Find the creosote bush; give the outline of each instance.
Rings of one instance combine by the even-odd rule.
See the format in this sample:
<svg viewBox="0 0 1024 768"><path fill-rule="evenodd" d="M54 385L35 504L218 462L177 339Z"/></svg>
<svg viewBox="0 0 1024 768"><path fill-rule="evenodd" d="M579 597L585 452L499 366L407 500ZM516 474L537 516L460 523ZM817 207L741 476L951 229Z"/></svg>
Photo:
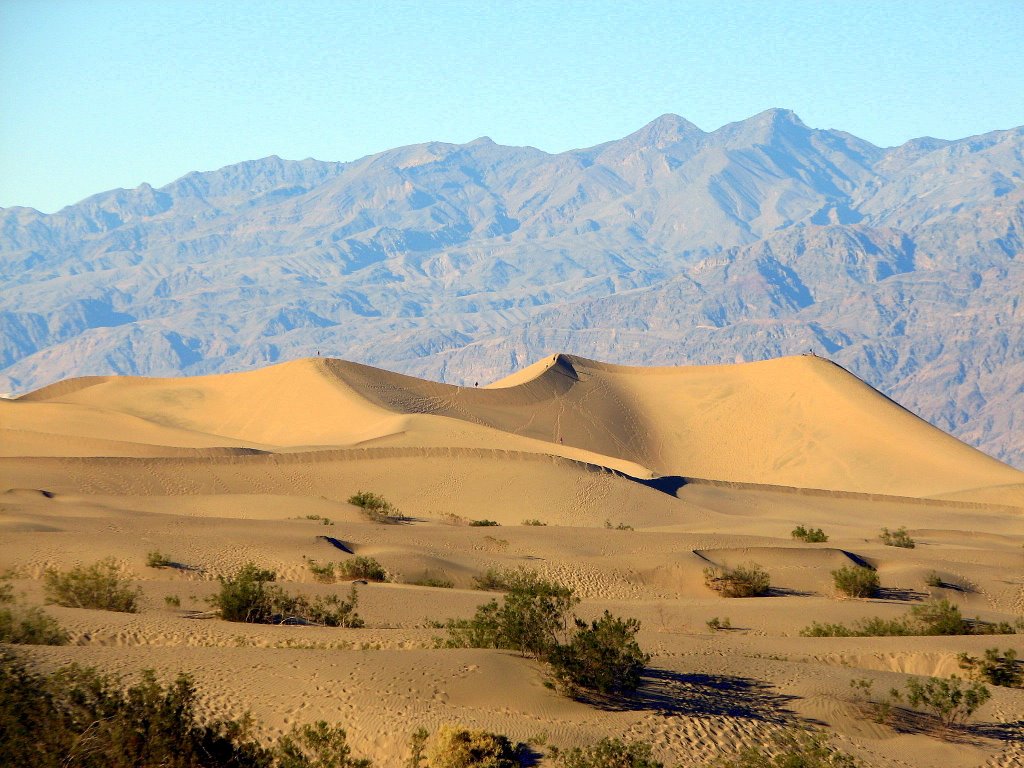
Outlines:
<svg viewBox="0 0 1024 768"><path fill-rule="evenodd" d="M806 528L802 525L798 525L791 533L792 538L801 540L808 543L822 543L828 541L828 537L821 528L814 529L810 528Z"/></svg>
<svg viewBox="0 0 1024 768"><path fill-rule="evenodd" d="M210 598L210 602L219 610L222 618L229 621L269 624L294 623L308 623L326 626L354 628L363 626L363 622L356 612L357 594L354 584L346 600L336 595L319 597L311 601L302 596L289 596L278 586L272 583L276 580L276 574L273 570L261 569L252 563L248 563L232 576L220 577L220 591Z"/></svg>
<svg viewBox="0 0 1024 768"><path fill-rule="evenodd" d="M560 750L552 746L550 756L559 768L663 768L663 763L654 759L651 744L642 741L626 742L616 738L603 738L597 743L583 748L577 747L567 750Z"/></svg>
<svg viewBox="0 0 1024 768"><path fill-rule="evenodd" d="M442 726L434 737L428 752L428 768L520 768L522 749L521 745L515 745L505 736L482 730L472 730L462 727Z"/></svg>
<svg viewBox="0 0 1024 768"><path fill-rule="evenodd" d="M713 768L857 768L859 764L853 757L832 747L824 734L807 731L785 731L774 736L766 749L758 746L743 750L738 757L731 759L720 759L711 764Z"/></svg>
<svg viewBox="0 0 1024 768"><path fill-rule="evenodd" d="M168 567L174 563L158 550L155 550L148 553L146 562L146 566L155 568Z"/></svg>
<svg viewBox="0 0 1024 768"><path fill-rule="evenodd" d="M770 576L758 564L749 564L745 566L738 566L734 568L716 568L710 567L704 569L705 584L710 588L718 592L724 597L750 597L767 595L770 589Z"/></svg>
<svg viewBox="0 0 1024 768"><path fill-rule="evenodd" d="M348 499L348 503L361 508L364 514L371 520L378 523L391 524L399 522L405 519L404 515L392 504L376 493L363 491L359 491Z"/></svg>
<svg viewBox="0 0 1024 768"><path fill-rule="evenodd" d="M995 624L975 619L964 619L959 609L946 599L930 601L912 608L907 616L894 619L872 618L858 621L851 627L841 624L813 623L799 633L804 636L819 637L831 636L840 637L871 636L960 635L1014 634L1014 627L1004 622Z"/></svg>
<svg viewBox="0 0 1024 768"><path fill-rule="evenodd" d="M499 526L499 523L495 521L487 519L480 519L478 520L470 520L469 525L471 527L495 527Z"/></svg>
<svg viewBox="0 0 1024 768"><path fill-rule="evenodd" d="M342 730L320 723L295 728L269 749L256 742L250 719L206 721L197 717L195 685L187 675L179 675L173 682L162 684L151 670L143 673L139 681L126 687L121 679L99 673L95 669L69 666L50 674L31 673L17 657L0 649L0 730L4 764L40 768L136 768L141 765L180 768L371 768L369 760L352 758Z"/></svg>
<svg viewBox="0 0 1024 768"><path fill-rule="evenodd" d="M965 652L958 655L959 664L973 679L983 681L995 686L1008 687L1024 687L1024 666L1017 659L1016 651L1010 648L1000 652L997 646L985 650L982 658L973 657Z"/></svg>
<svg viewBox="0 0 1024 768"><path fill-rule="evenodd" d="M953 676L949 679L929 678L923 683L915 678L907 681L906 701L914 708L923 708L938 718L944 726L948 728L963 723L983 704L992 696L983 683L977 682L966 688L957 676ZM901 699L899 693L894 691L894 698Z"/></svg>
<svg viewBox="0 0 1024 768"><path fill-rule="evenodd" d="M69 639L67 634L54 619L35 606L24 606L17 603L10 585L0 581L0 643L38 645L65 645Z"/></svg>
<svg viewBox="0 0 1024 768"><path fill-rule="evenodd" d="M122 575L115 560L107 558L87 567L79 566L67 572L61 572L54 569L47 569L44 575L44 586L47 602L69 607L98 609L132 613L136 612L138 599L142 590L130 588L128 578Z"/></svg>
<svg viewBox="0 0 1024 768"><path fill-rule="evenodd" d="M523 521L522 525L526 526L530 526L539 527L547 526L547 523L535 518L527 519Z"/></svg>
<svg viewBox="0 0 1024 768"><path fill-rule="evenodd" d="M551 650L549 658L554 678L567 693L577 696L581 689L606 696L630 693L638 688L643 670L651 657L640 649L635 639L640 627L639 620L614 617L606 610L601 618L592 621L590 625L579 619L575 620L576 630L567 643L557 645Z"/></svg>
<svg viewBox="0 0 1024 768"><path fill-rule="evenodd" d="M356 556L351 559L336 564L331 562L322 565L311 559L307 559L307 565L316 580L322 583L333 583L340 579L355 580L359 579L376 582L385 582L389 580L389 576L381 564L374 558L362 556Z"/></svg>
<svg viewBox="0 0 1024 768"><path fill-rule="evenodd" d="M878 574L871 568L853 565L844 567L831 572L836 589L847 596L861 598L870 597L877 593L880 585Z"/></svg>
<svg viewBox="0 0 1024 768"><path fill-rule="evenodd" d="M891 546L901 548L915 548L915 542L909 535L906 528L902 527L894 531L890 531L887 527L883 527L879 536L880 540L887 546Z"/></svg>

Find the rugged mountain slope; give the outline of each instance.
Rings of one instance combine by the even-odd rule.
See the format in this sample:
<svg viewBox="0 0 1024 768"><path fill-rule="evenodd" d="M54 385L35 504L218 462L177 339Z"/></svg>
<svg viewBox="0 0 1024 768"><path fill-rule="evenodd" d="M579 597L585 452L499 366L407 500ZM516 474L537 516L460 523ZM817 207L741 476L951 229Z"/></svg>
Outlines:
<svg viewBox="0 0 1024 768"><path fill-rule="evenodd" d="M458 384L493 380L557 348L628 364L714 363L814 351L829 356L934 423L1005 460L1023 465L1024 294L1024 128L951 142L922 139L886 151L842 132L810 129L789 111L772 110L706 134L680 117L665 116L621 140L557 155L480 140L464 145L434 143L397 149L350 163L293 162L272 158L187 176L159 190L148 187L103 193L49 216L22 207L0 211L0 389L19 393L71 375L120 373L158 375L231 371L320 352Z"/></svg>

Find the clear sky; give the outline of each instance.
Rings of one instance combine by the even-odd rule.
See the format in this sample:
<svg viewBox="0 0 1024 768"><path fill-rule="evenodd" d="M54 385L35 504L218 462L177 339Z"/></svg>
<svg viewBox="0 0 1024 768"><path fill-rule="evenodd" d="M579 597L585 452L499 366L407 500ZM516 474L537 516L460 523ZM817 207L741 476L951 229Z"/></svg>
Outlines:
<svg viewBox="0 0 1024 768"><path fill-rule="evenodd" d="M350 160L392 147L431 140L462 142L486 135L503 144L530 145L554 152L622 137L667 111L680 114L707 131L775 106L792 109L811 127L843 129L884 147L925 135L951 139L1024 124L1024 0L893 0L889 2L806 0L632 2L628 0L471 1L221 2L213 0L0 0L0 207L30 205L48 213L96 192L148 182L160 186L187 173L274 154L291 159Z"/></svg>

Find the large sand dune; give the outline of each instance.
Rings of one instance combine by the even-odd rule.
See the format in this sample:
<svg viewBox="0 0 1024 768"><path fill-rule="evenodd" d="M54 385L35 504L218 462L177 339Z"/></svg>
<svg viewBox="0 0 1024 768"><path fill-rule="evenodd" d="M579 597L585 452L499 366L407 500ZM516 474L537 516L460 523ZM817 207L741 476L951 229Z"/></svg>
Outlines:
<svg viewBox="0 0 1024 768"><path fill-rule="evenodd" d="M1008 622L1024 613L1024 475L943 434L827 360L806 356L739 365L640 370L556 354L500 382L478 387L445 386L338 360L312 358L240 374L177 379L95 377L66 381L0 404L0 562L30 602L42 602L42 572L115 556L144 589L143 610L133 615L57 607L47 609L71 631L75 646L29 651L43 667L74 660L128 673L147 667L195 672L207 707L223 716L251 709L269 733L321 717L345 725L356 749L386 766L402 764L405 739L415 726L459 722L499 730L521 739L546 731L550 743L566 746L612 735L649 739L668 764L695 765L761 741L788 722L815 721L870 765L1021 765L1023 692L999 688L977 717L994 726L954 743L867 721L850 693L850 679L868 676L884 691L910 674L955 674L957 653L993 646L1023 648L1017 637L803 638L798 631L810 622L899 615L930 595L949 598L971 615ZM583 598L580 614L595 615L605 608L643 621L642 643L653 655L650 674L636 701L620 712L599 711L548 690L538 664L500 651L435 649L436 621L470 614L487 596L472 589L473 578L488 568L526 566L566 582ZM217 579L250 560L276 570L289 589L323 595L340 588L315 582L305 561L351 558L339 548L379 559L395 580L359 588L365 630L252 626L201 618ZM722 599L704 585L704 568L757 562L772 574L773 597ZM829 573L854 561L875 566L885 589L877 600L838 600ZM357 489L380 492L411 518L403 525L376 525L346 501ZM919 547L899 550L877 540L880 528L906 526ZM826 529L829 542L806 545L789 537L796 523ZM156 548L188 568L146 568L146 554ZM728 615L735 629L711 634L706 621ZM448 580L452 590L414 585L425 578ZM501 527L469 527L464 521L483 518ZM947 587L925 585L934 572Z"/></svg>

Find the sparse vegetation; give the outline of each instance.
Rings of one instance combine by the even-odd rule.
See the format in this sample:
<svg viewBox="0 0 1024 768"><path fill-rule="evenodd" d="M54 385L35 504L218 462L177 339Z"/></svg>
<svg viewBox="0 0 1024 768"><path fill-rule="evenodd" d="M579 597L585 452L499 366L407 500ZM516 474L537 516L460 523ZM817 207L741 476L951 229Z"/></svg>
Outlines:
<svg viewBox="0 0 1024 768"><path fill-rule="evenodd" d="M725 597L750 597L767 595L770 589L770 575L758 565L752 563L745 566L738 566L734 568L721 568L709 567L704 569L705 585Z"/></svg>
<svg viewBox="0 0 1024 768"><path fill-rule="evenodd" d="M884 545L901 548L915 548L915 542L909 535L906 528L902 527L894 531L890 531L887 527L883 527L879 536Z"/></svg>
<svg viewBox="0 0 1024 768"><path fill-rule="evenodd" d="M523 749L522 745L515 745L505 736L482 730L470 730L463 727L442 726L436 734L428 751L428 768L519 768Z"/></svg>
<svg viewBox="0 0 1024 768"><path fill-rule="evenodd" d="M731 621L728 617L721 619L716 616L706 622L708 629L713 632L732 629Z"/></svg>
<svg viewBox="0 0 1024 768"><path fill-rule="evenodd" d="M400 522L406 519L395 506L376 493L363 491L359 491L348 499L348 503L361 508L366 517L372 521L385 524L392 524Z"/></svg>
<svg viewBox="0 0 1024 768"><path fill-rule="evenodd" d="M959 635L1012 634L1016 630L1006 622L994 623L984 622L978 619L969 620L964 619L959 609L947 600L934 600L911 608L909 615L895 619L885 619L878 617L862 620L850 627L842 624L814 623L800 632L802 636L823 637L942 635Z"/></svg>
<svg viewBox="0 0 1024 768"><path fill-rule="evenodd" d="M474 589L489 591L521 591L533 594L558 594L563 593L567 594L572 591L550 579L544 577L536 571L523 567L513 569L489 569L480 576L474 577Z"/></svg>
<svg viewBox="0 0 1024 768"><path fill-rule="evenodd" d="M389 580L387 572L379 562L374 558L362 556L355 556L354 558L340 562L337 566L337 570L342 579L362 579L375 582L385 582Z"/></svg>
<svg viewBox="0 0 1024 768"><path fill-rule="evenodd" d="M221 586L219 592L210 598L210 602L219 610L222 618L229 621L270 624L293 623L306 623L337 627L362 627L363 622L356 612L357 594L354 584L346 600L336 594L311 600L301 596L289 596L278 586L272 583L276 580L276 573L271 570L261 569L252 563L248 563L232 576L219 578Z"/></svg>
<svg viewBox="0 0 1024 768"><path fill-rule="evenodd" d="M848 596L859 598L870 597L877 593L880 585L878 574L871 568L853 565L844 567L831 572L836 590Z"/></svg>
<svg viewBox="0 0 1024 768"><path fill-rule="evenodd" d="M155 550L148 553L146 563L147 567L160 568L165 567L169 567L173 565L172 561L169 559L158 550Z"/></svg>
<svg viewBox="0 0 1024 768"><path fill-rule="evenodd" d="M479 520L470 520L468 524L471 527L495 527L499 526L499 523L495 521L487 519L481 519Z"/></svg>
<svg viewBox="0 0 1024 768"><path fill-rule="evenodd" d="M613 526L610 519L606 519L604 523L604 528L612 530L632 531L635 529L631 526L620 522L617 525Z"/></svg>
<svg viewBox="0 0 1024 768"><path fill-rule="evenodd" d="M322 722L294 728L269 749L256 742L250 718L233 721L199 719L195 686L189 677L181 674L172 682L162 685L151 670L143 673L139 681L126 687L121 679L99 673L95 669L70 666L48 675L31 672L18 658L0 648L0 731L3 735L3 764L44 768L134 768L138 766L162 766L178 768L370 768L370 760L352 758L342 730Z"/></svg>
<svg viewBox="0 0 1024 768"><path fill-rule="evenodd" d="M810 528L806 528L802 525L798 525L791 533L792 538L801 540L808 543L822 543L828 541L828 537L821 528L814 529Z"/></svg>
<svg viewBox="0 0 1024 768"><path fill-rule="evenodd" d="M1006 687L1024 687L1024 666L1017 659L1016 651L1010 648L1000 652L997 646L985 650L982 658L973 657L965 652L960 654L958 658L960 667L969 673L972 679L983 681L995 686Z"/></svg>
<svg viewBox="0 0 1024 768"><path fill-rule="evenodd" d="M523 521L522 525L527 526L547 526L547 523L535 518L527 519Z"/></svg>
<svg viewBox="0 0 1024 768"><path fill-rule="evenodd" d="M335 565L332 561L322 565L310 558L307 558L307 565L316 581L322 583L336 583Z"/></svg>
<svg viewBox="0 0 1024 768"><path fill-rule="evenodd" d="M137 588L131 588L128 578L122 575L114 558L107 558L87 567L78 566L65 573L48 568L44 575L44 586L47 602L69 607L97 609L133 613L137 611L137 601L142 592Z"/></svg>
<svg viewBox="0 0 1024 768"><path fill-rule="evenodd" d="M333 521L327 517L316 514L309 514L293 519L307 520L319 522L325 526L333 525ZM350 503L353 503L350 499Z"/></svg>
<svg viewBox="0 0 1024 768"><path fill-rule="evenodd" d="M966 688L956 675L949 679L929 678L924 682L911 678L906 685L906 699L910 706L916 708L923 708L935 716L947 728L966 722L975 711L991 697L989 690L979 681ZM893 691L894 698L901 699L899 692Z"/></svg>
<svg viewBox="0 0 1024 768"><path fill-rule="evenodd" d="M69 639L67 634L60 626L57 621L36 606L23 606L12 603L0 605L0 643L35 645L65 645Z"/></svg>
<svg viewBox="0 0 1024 768"><path fill-rule="evenodd" d="M944 582L938 573L932 570L925 578L925 582L926 586L936 588L941 588L945 586Z"/></svg>
<svg viewBox="0 0 1024 768"><path fill-rule="evenodd" d="M603 738L598 743L582 748L578 747L563 751L552 747L549 754L556 765L562 768L663 768L663 764L653 758L652 746L646 741L625 742L617 738Z"/></svg>
<svg viewBox="0 0 1024 768"><path fill-rule="evenodd" d="M454 582L442 575L435 576L428 573L419 579L408 582L409 584L417 586L436 588L444 588L449 589L454 588Z"/></svg>
<svg viewBox="0 0 1024 768"><path fill-rule="evenodd" d="M168 607L179 608L181 604L180 596L176 595L166 595L164 599L165 603Z"/></svg>
<svg viewBox="0 0 1024 768"><path fill-rule="evenodd" d="M832 747L824 734L807 731L794 731L790 730L774 735L768 749L754 747L743 750L738 757L731 759L721 759L712 763L713 768L856 768L859 764L853 757Z"/></svg>

